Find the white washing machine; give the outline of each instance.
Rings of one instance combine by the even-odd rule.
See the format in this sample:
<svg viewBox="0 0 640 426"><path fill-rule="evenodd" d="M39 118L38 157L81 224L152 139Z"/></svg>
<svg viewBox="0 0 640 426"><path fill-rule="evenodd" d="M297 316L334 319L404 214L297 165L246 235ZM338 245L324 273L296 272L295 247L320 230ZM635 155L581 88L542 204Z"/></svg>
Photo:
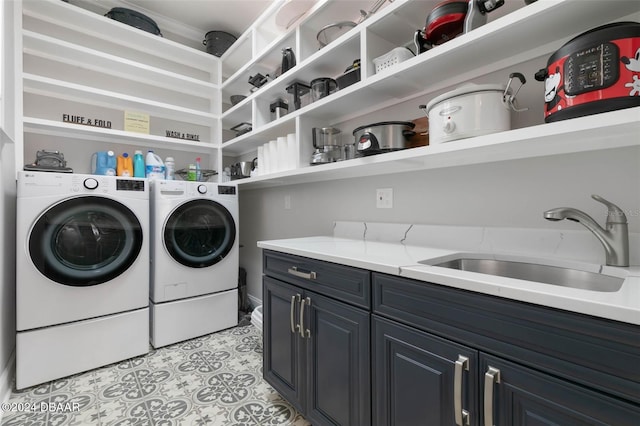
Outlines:
<svg viewBox="0 0 640 426"><path fill-rule="evenodd" d="M17 185L16 284L17 335L16 350L16 387L20 389L143 354L148 352L149 236L148 230L149 204L148 182L144 179L43 172L19 172Z"/></svg>
<svg viewBox="0 0 640 426"><path fill-rule="evenodd" d="M239 260L238 225L238 203L237 186L198 182L154 180L151 191L151 226L153 238L151 244L151 304L150 341L156 348L235 326L238 322L238 282Z"/></svg>

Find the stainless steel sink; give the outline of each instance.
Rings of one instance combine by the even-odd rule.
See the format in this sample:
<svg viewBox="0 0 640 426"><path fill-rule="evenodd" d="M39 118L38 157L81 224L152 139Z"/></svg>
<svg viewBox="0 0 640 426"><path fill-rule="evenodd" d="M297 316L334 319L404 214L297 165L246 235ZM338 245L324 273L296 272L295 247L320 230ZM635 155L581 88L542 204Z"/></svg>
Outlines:
<svg viewBox="0 0 640 426"><path fill-rule="evenodd" d="M623 278L575 269L552 266L541 264L502 260L467 258L462 257L439 263L420 262L435 266L492 275L512 278L580 289L603 292L615 292L619 290L624 282Z"/></svg>

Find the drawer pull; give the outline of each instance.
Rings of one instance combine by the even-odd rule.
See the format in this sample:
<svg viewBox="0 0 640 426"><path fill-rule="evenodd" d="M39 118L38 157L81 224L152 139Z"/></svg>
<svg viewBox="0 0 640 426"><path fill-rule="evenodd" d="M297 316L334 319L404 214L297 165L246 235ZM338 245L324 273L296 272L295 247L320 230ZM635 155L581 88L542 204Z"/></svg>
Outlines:
<svg viewBox="0 0 640 426"><path fill-rule="evenodd" d="M469 411L462 409L462 395L463 375L463 371L469 371L469 360L466 356L459 355L457 361L455 361L454 380L454 410L455 422L457 426L467 426L470 424Z"/></svg>
<svg viewBox="0 0 640 426"><path fill-rule="evenodd" d="M494 426L493 419L493 412L494 406L493 399L494 383L501 383L500 370L490 366L485 374L484 389L484 426Z"/></svg>
<svg viewBox="0 0 640 426"><path fill-rule="evenodd" d="M316 272L312 271L306 272L298 271L297 266L296 268L295 266L288 269L288 273L297 277L304 278L310 280L315 280L317 276Z"/></svg>
<svg viewBox="0 0 640 426"><path fill-rule="evenodd" d="M299 325L294 325L294 315L295 305L296 301L300 301L301 296L299 295L301 294L296 294L295 296L291 296L290 315L290 322L291 332L295 334L296 333L298 328L299 328Z"/></svg>
<svg viewBox="0 0 640 426"><path fill-rule="evenodd" d="M300 303L300 310L299 331L302 338L310 338L311 334L309 329L305 330L304 325L304 312L305 304L311 306L311 300L309 297L305 297L307 298L301 300Z"/></svg>

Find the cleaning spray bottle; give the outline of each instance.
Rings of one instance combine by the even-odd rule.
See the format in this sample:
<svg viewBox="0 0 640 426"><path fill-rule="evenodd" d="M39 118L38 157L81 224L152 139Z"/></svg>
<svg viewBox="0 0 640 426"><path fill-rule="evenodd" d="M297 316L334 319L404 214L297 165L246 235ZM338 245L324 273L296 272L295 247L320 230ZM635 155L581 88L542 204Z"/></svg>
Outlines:
<svg viewBox="0 0 640 426"><path fill-rule="evenodd" d="M201 164L201 157L197 157L196 160L195 166L196 172L196 181L200 182L200 181L204 180L202 179Z"/></svg>

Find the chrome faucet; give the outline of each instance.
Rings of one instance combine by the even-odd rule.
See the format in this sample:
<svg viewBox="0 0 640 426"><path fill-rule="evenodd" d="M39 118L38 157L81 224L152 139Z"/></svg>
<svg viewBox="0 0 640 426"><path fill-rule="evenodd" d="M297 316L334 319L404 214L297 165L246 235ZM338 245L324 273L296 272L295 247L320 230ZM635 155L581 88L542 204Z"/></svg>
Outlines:
<svg viewBox="0 0 640 426"><path fill-rule="evenodd" d="M621 209L612 203L599 196L594 194L593 199L606 205L608 209L606 224L606 229L603 229L597 222L584 212L573 208L562 207L549 210L544 212L544 218L548 220L555 221L566 219L580 223L593 233L603 245L606 253L606 265L624 267L629 266L629 245L627 217Z"/></svg>

